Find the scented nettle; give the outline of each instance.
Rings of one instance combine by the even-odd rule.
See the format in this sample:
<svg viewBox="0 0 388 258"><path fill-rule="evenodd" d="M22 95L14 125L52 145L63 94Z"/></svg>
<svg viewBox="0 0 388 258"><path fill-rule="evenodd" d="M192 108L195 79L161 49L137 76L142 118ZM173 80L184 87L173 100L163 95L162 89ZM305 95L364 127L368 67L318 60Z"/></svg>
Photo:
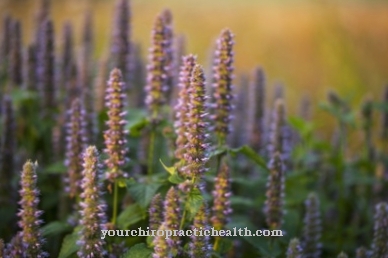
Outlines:
<svg viewBox="0 0 388 258"><path fill-rule="evenodd" d="M132 20L142 25L155 10L149 7L145 13L137 11L150 3L137 4L134 12L130 0L117 0L111 17L98 14L108 2L91 6L79 20L83 22L82 29L67 16L70 8L60 9L68 1L41 0L35 20L26 33L22 11L31 7L21 1L8 1L5 10L13 15L12 6L17 6L18 17L4 16L0 43L0 258L73 257L91 258L146 257L160 258L261 257L313 258L326 257L388 257L388 206L385 202L388 192L388 88L378 89L382 96L379 101L370 94L363 95L361 105L357 106L352 99L359 99L353 92L345 97L330 90L326 102L316 103L321 88L333 78L347 82L340 91L365 89L357 78L373 76L372 90L384 79L377 71L380 64L367 63L369 70L362 70L365 54L351 55L363 46L383 47L383 40L374 42L378 29L373 28L373 39L360 37L355 46L347 47L341 37L351 37L359 27L349 33L350 15L341 26L341 36L333 40L319 40L321 36L328 37L338 21L336 15L350 8L337 8L342 11L330 14L328 31L324 15L315 15L312 5L308 16L319 17L321 27L315 31L311 23L300 32L295 24L304 17L293 16L293 26L282 26L276 5L271 5L272 12L253 22L251 15L233 8L224 13L213 6L233 6L233 1L211 2L212 12L193 20L196 8L206 10L204 3L194 3L192 13L181 12L175 8L159 10L153 22L148 53L137 34L144 29L133 28ZM304 63L292 62L293 55L299 57L291 41L285 50L277 37L289 32L303 38L301 48L310 55L308 65L315 66L318 59L345 70L337 76L323 67L314 67L316 72L324 73L325 80L308 77ZM212 42L206 31L214 27L213 20L235 29L222 29L215 41L209 58L189 52L202 42ZM276 40L261 37L256 46L267 49L259 54L246 47L244 40L254 41L254 34L276 33ZM106 17L114 22L109 37L109 49L105 49L101 37ZM311 84L313 90L304 92L295 91L293 75ZM187 25L201 31L201 38L181 34ZM282 66L275 62L267 63L276 52L290 73L280 74ZM320 44L318 49L308 47L307 31L314 31L314 41ZM244 53L262 63L243 71L250 63L242 60ZM319 11L325 13L333 7L321 1ZM261 21L267 21L265 30L256 29ZM57 19L59 15L67 21L61 26ZM363 31L369 29L355 16ZM275 77L283 77L285 82L279 83ZM203 19L210 26L200 27ZM236 20L245 25L228 24ZM240 6L257 5L251 1ZM341 63L341 55L346 57L346 63ZM299 115L294 109L300 104ZM22 37L32 33L32 39Z"/></svg>

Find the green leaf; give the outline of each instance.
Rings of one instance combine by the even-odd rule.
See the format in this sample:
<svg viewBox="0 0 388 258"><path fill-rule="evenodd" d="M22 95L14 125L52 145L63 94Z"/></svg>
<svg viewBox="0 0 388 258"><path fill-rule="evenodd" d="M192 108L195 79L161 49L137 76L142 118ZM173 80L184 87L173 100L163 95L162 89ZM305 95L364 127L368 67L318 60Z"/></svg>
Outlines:
<svg viewBox="0 0 388 258"><path fill-rule="evenodd" d="M62 233L71 230L71 226L68 224L64 222L56 221L52 221L54 222L51 222L42 227L42 234L44 237L61 234Z"/></svg>
<svg viewBox="0 0 388 258"><path fill-rule="evenodd" d="M201 206L203 202L203 197L199 189L198 188L194 188L188 193L187 198L185 205L185 209L189 212L189 216L190 220L193 219L196 214Z"/></svg>
<svg viewBox="0 0 388 258"><path fill-rule="evenodd" d="M307 121L300 117L290 116L288 119L289 124L295 129L304 137L305 137L313 132L314 128L313 124Z"/></svg>
<svg viewBox="0 0 388 258"><path fill-rule="evenodd" d="M222 155L226 153L228 149L227 148L223 146L224 147L220 147L214 150L209 153L208 158L210 159L217 156Z"/></svg>
<svg viewBox="0 0 388 258"><path fill-rule="evenodd" d="M132 183L127 183L127 187L128 191L133 199L141 206L144 208L147 208L151 201L153 197L161 185L162 184L154 183L150 184Z"/></svg>
<svg viewBox="0 0 388 258"><path fill-rule="evenodd" d="M167 167L160 158L159 160L160 162L166 171L171 175L177 174L176 173L176 168L174 166L170 167Z"/></svg>
<svg viewBox="0 0 388 258"><path fill-rule="evenodd" d="M79 246L76 243L79 238L78 234L74 233L66 235L62 243L62 245L58 258L65 258L69 257L75 253L79 250Z"/></svg>
<svg viewBox="0 0 388 258"><path fill-rule="evenodd" d="M134 109L129 109L128 112L127 117L127 121L128 121L126 126L125 129L129 131L130 136L137 137L141 136L141 132L149 123L149 122L145 113L144 110Z"/></svg>
<svg viewBox="0 0 388 258"><path fill-rule="evenodd" d="M237 154L240 153L244 155L248 158L253 161L258 165L265 170L268 170L266 163L263 158L259 155L250 147L246 145L242 146L243 147L233 149L229 149L229 152L233 154Z"/></svg>
<svg viewBox="0 0 388 258"><path fill-rule="evenodd" d="M247 208L255 208L256 206L256 204L252 199L244 197L238 196L232 196L230 199L232 207L233 206L243 206Z"/></svg>
<svg viewBox="0 0 388 258"><path fill-rule="evenodd" d="M181 177L176 173L171 175L170 175L168 179L171 183L175 184L179 184L185 181L184 180L182 177Z"/></svg>
<svg viewBox="0 0 388 258"><path fill-rule="evenodd" d="M122 254L121 258L152 258L152 253L153 253L152 249L148 248L144 243L140 243L135 245L128 251L123 255Z"/></svg>
<svg viewBox="0 0 388 258"><path fill-rule="evenodd" d="M138 204L133 204L128 206L125 210L120 213L117 219L118 227L121 229L126 229L130 226L146 218L146 214L143 208Z"/></svg>
<svg viewBox="0 0 388 258"><path fill-rule="evenodd" d="M49 166L44 169L43 169L42 173L47 174L62 174L66 172L67 170L66 166L62 163L64 162L57 162Z"/></svg>

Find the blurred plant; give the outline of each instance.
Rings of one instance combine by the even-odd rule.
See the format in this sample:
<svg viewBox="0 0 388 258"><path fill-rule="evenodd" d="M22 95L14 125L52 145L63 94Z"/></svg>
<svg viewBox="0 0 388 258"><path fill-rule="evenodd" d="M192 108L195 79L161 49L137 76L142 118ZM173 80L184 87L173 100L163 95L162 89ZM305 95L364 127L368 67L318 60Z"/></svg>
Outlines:
<svg viewBox="0 0 388 258"><path fill-rule="evenodd" d="M163 201L161 196L160 193L158 194L156 194L152 199L149 210L149 222L150 230L158 230L163 220Z"/></svg>
<svg viewBox="0 0 388 258"><path fill-rule="evenodd" d="M130 10L130 6L128 0L117 0L116 3L114 18L113 32L111 44L111 54L110 59L111 63L110 67L111 69L116 68L120 69L122 73L123 81L128 82L129 74L128 59L130 55L130 35L131 31L130 24L131 15Z"/></svg>
<svg viewBox="0 0 388 258"><path fill-rule="evenodd" d="M370 253L366 248L362 247L358 248L357 247L356 254L356 258L368 258L370 257Z"/></svg>
<svg viewBox="0 0 388 258"><path fill-rule="evenodd" d="M192 258L206 258L210 257L211 251L211 246L209 236L203 235L198 236L192 235L191 237L191 241L189 247L189 256ZM194 221L192 227L192 231L199 230L209 230L210 228L208 221L208 212L205 204L203 204L198 211L194 219Z"/></svg>
<svg viewBox="0 0 388 258"><path fill-rule="evenodd" d="M290 241L287 252L287 258L300 258L304 257L303 254L303 250L300 243L298 239L295 238Z"/></svg>
<svg viewBox="0 0 388 258"><path fill-rule="evenodd" d="M376 207L376 211L374 219L374 234L372 246L371 251L371 258L384 257L388 256L388 207L386 203L379 203Z"/></svg>
<svg viewBox="0 0 388 258"><path fill-rule="evenodd" d="M67 139L66 154L65 165L68 169L65 181L66 185L65 191L68 193L71 198L79 198L81 190L82 157L82 154L86 146L87 138L86 140L85 121L85 112L82 106L80 99L75 99L72 104L71 109L69 113L70 117L69 122L67 126L67 132L66 141Z"/></svg>
<svg viewBox="0 0 388 258"><path fill-rule="evenodd" d="M249 85L249 101L248 99L249 107L248 112L250 112L247 122L248 126L248 132L249 142L253 149L257 152L262 152L262 147L264 146L264 142L265 105L265 82L266 78L262 67L256 67L253 72L253 78Z"/></svg>
<svg viewBox="0 0 388 258"><path fill-rule="evenodd" d="M265 203L264 212L266 216L266 223L270 229L280 229L283 223L284 207L284 177L283 164L279 152L276 152L273 156L268 166L270 171L267 183L266 199Z"/></svg>
<svg viewBox="0 0 388 258"><path fill-rule="evenodd" d="M320 208L319 199L315 193L310 193L305 203L306 211L304 219L303 244L304 257L309 258L316 258L321 257L321 243L320 243L322 227L321 224Z"/></svg>

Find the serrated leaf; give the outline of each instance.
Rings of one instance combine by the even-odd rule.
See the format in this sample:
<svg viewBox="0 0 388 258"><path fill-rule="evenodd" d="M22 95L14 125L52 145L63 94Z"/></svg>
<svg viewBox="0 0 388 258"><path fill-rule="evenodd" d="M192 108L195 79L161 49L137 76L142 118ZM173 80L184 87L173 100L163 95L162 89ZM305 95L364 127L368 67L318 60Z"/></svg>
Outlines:
<svg viewBox="0 0 388 258"><path fill-rule="evenodd" d="M187 198L185 205L186 211L188 211L190 220L193 219L196 214L201 206L203 202L203 197L199 189L198 188L194 188L188 193Z"/></svg>
<svg viewBox="0 0 388 258"><path fill-rule="evenodd" d="M166 166L160 158L159 160L165 170L171 175L177 174L176 173L176 168L174 166L170 167Z"/></svg>
<svg viewBox="0 0 388 258"><path fill-rule="evenodd" d="M139 243L141 244L137 244L130 248L125 254L120 257L122 258L152 258L152 253L153 253L152 249L148 248L144 243Z"/></svg>
<svg viewBox="0 0 388 258"><path fill-rule="evenodd" d="M42 227L42 235L45 237L49 236L56 235L60 234L69 230L71 230L71 226L67 223L59 221L54 221L52 222L51 222Z"/></svg>
<svg viewBox="0 0 388 258"><path fill-rule="evenodd" d="M151 201L153 197L161 185L162 184L154 183L150 184L132 183L127 183L127 189L130 194L130 195L138 204L144 208L147 208Z"/></svg>
<svg viewBox="0 0 388 258"><path fill-rule="evenodd" d="M232 149L228 149L230 153L235 154L240 153L244 155L248 158L253 161L262 168L266 170L268 170L266 163L263 158L259 155L250 147L246 145L243 146L239 148Z"/></svg>
<svg viewBox="0 0 388 258"><path fill-rule="evenodd" d="M120 213L117 219L117 224L120 229L126 229L130 226L146 218L146 214L143 208L138 204L132 204L125 208L125 210Z"/></svg>
<svg viewBox="0 0 388 258"><path fill-rule="evenodd" d="M63 240L60 252L58 258L65 258L69 257L75 253L79 250L79 246L76 243L79 238L78 234L74 233L73 233L65 236L64 240Z"/></svg>

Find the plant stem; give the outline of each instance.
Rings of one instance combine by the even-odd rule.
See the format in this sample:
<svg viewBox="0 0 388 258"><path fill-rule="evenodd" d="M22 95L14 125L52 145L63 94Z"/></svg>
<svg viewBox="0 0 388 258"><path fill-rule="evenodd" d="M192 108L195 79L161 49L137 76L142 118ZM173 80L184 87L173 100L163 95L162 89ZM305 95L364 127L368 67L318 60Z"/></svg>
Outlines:
<svg viewBox="0 0 388 258"><path fill-rule="evenodd" d="M117 180L115 180L114 185L114 192L113 203L113 207L112 224L115 225L116 225L117 212L118 208L118 185Z"/></svg>
<svg viewBox="0 0 388 258"><path fill-rule="evenodd" d="M216 237L215 240L214 247L213 245L213 250L217 252L219 248L220 237Z"/></svg>
<svg viewBox="0 0 388 258"><path fill-rule="evenodd" d="M180 230L184 228L183 227L184 225L187 212L186 206L185 209L184 209L180 224L179 230L180 228ZM196 177L194 176L191 181L192 184L195 188ZM187 194L185 197L186 201L185 199L185 203L186 205L187 198Z"/></svg>
<svg viewBox="0 0 388 258"><path fill-rule="evenodd" d="M150 141L148 155L148 176L151 176L153 173L153 168L154 160L155 137L156 135L155 128L152 128L151 131Z"/></svg>

